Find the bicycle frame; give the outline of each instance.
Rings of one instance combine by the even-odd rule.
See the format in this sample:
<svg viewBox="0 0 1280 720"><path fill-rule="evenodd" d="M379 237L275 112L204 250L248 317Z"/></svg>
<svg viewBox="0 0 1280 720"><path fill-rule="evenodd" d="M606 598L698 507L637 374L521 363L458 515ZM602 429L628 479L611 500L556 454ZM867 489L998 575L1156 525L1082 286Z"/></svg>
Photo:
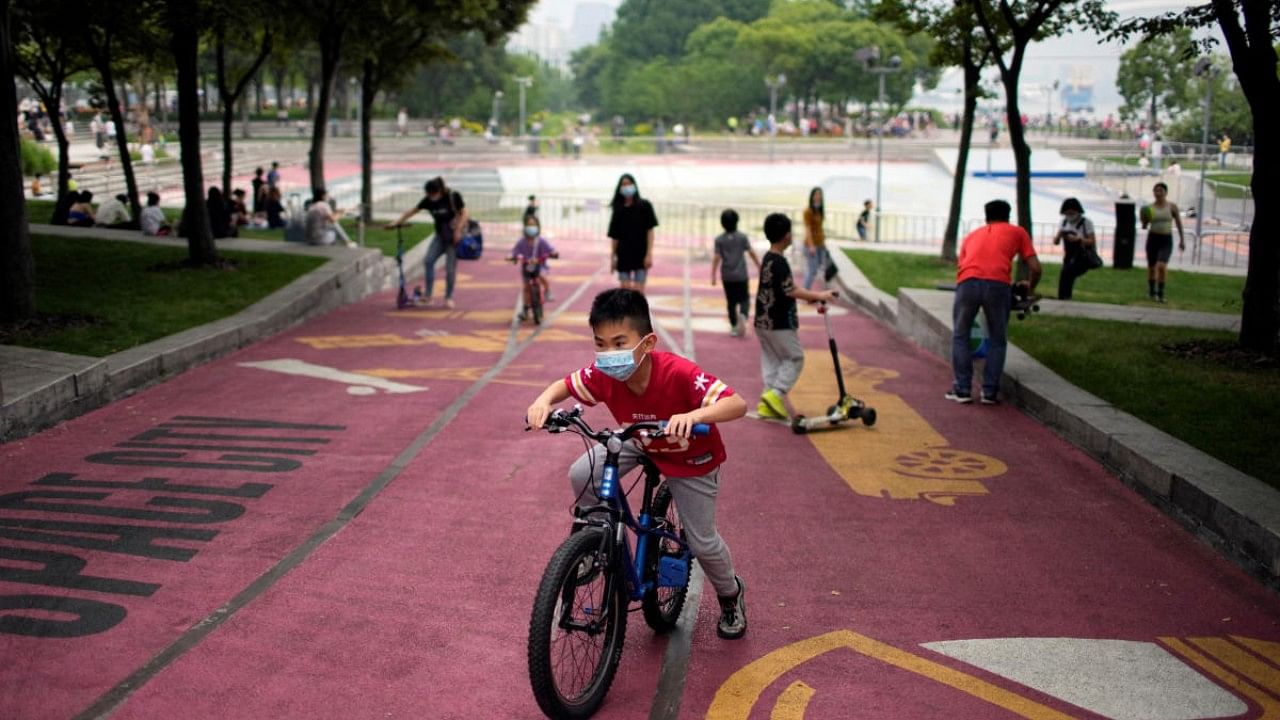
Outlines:
<svg viewBox="0 0 1280 720"><path fill-rule="evenodd" d="M628 598L632 601L640 601L647 592L656 588L658 582L644 580L647 548L644 537L653 536L674 541L681 550L686 572L693 556L686 542L674 534L653 528L652 503L654 493L661 481L660 473L651 460L642 456L640 461L645 483L639 517L633 513L625 493L620 490L619 460L625 440L622 434L605 431L607 438L593 437L604 444L606 452L599 485L595 492L601 502L580 512L574 520L575 525L605 529L607 559L612 566L614 552L622 552L620 566L623 570ZM617 578L612 575L606 579L607 589L606 598L612 598ZM630 529L635 539L634 555L625 529ZM582 423L577 417L579 409L566 422ZM633 428L650 423L637 423Z"/></svg>

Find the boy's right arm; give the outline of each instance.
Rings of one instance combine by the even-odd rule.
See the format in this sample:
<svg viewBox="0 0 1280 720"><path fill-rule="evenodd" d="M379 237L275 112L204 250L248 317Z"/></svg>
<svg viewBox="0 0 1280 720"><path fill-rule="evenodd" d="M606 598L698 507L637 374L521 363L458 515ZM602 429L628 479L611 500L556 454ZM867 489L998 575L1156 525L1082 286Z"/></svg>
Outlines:
<svg viewBox="0 0 1280 720"><path fill-rule="evenodd" d="M711 285L716 286L717 273L721 260L721 259L718 253L713 256L713 260L711 268Z"/></svg>
<svg viewBox="0 0 1280 720"><path fill-rule="evenodd" d="M806 289L802 287L796 286L792 291L787 293L789 297L810 302L827 301L833 300L836 294L832 291L826 290L817 292Z"/></svg>
<svg viewBox="0 0 1280 720"><path fill-rule="evenodd" d="M564 401L571 397L565 382L561 379L554 382L545 389L528 409L526 413L526 422L534 429L542 428L550 414L554 405Z"/></svg>

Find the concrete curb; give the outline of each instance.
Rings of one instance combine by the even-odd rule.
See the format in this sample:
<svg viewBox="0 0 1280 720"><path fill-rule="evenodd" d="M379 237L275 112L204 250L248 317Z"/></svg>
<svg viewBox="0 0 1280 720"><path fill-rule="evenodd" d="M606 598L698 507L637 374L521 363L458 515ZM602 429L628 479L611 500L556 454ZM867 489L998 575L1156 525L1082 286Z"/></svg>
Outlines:
<svg viewBox="0 0 1280 720"><path fill-rule="evenodd" d="M1280 492L1067 382L1011 343L1001 388L1008 402L1032 416L1098 460L1143 497L1267 585L1280 590ZM843 252L832 253L840 270L839 283L854 303L891 328L950 363L952 293L919 289L902 289L896 301L871 286Z"/></svg>
<svg viewBox="0 0 1280 720"><path fill-rule="evenodd" d="M28 436L268 337L316 315L398 285L395 259L382 256L380 250L315 247L272 241L248 240L219 240L219 249L327 256L329 261L234 315L99 359L33 350L30 362L57 366L48 382L18 397L5 397L0 407L0 443ZM47 232L44 226L33 226L33 232L68 236L83 235L99 240L143 242L186 247L181 238L142 238L137 232L60 228ZM406 253L404 259L406 278L422 276L422 262L428 245L424 240Z"/></svg>

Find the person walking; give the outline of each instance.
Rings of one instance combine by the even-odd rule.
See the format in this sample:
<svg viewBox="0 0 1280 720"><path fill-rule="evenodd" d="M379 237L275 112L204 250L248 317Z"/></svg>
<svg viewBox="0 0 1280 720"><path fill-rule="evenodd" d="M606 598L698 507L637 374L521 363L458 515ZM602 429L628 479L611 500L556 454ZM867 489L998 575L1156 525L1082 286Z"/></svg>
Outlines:
<svg viewBox="0 0 1280 720"><path fill-rule="evenodd" d="M957 266L957 283L953 305L952 361L955 383L944 398L962 404L972 403L973 362L970 335L978 310L983 310L988 346L983 376L981 402L985 405L996 405L1007 349L1006 331L1012 302L1011 264L1015 256L1020 256L1030 272L1029 280L1019 282L1026 285L1028 294L1033 293L1041 275L1041 267L1028 234L1022 227L1010 224L1011 206L1003 200L994 200L984 206L987 224L973 231L963 240Z"/></svg>
<svg viewBox="0 0 1280 720"><path fill-rule="evenodd" d="M830 261L825 245L824 222L824 208L823 193L820 187L814 187L810 193L808 203L803 214L806 233L805 244L806 270L804 284L805 289L811 289L814 281L819 273Z"/></svg>
<svg viewBox="0 0 1280 720"><path fill-rule="evenodd" d="M456 279L456 266L457 262L456 247L465 232L469 218L469 214L461 195L447 187L442 177L437 177L425 182L424 196L418 205L404 212L396 222L386 225L384 229L392 229L403 224L421 209L427 211L433 218L435 230L430 242L424 262L425 294L423 302L428 305L432 302L436 265L441 257L445 258L446 282L444 306L451 309L455 307L453 297Z"/></svg>
<svg viewBox="0 0 1280 720"><path fill-rule="evenodd" d="M1064 200L1059 211L1063 218L1059 229L1054 238L1054 245L1062 244L1064 253L1063 264L1059 279L1058 298L1064 300L1071 300L1075 280L1093 268L1091 261L1093 254L1089 252L1096 244L1096 234L1092 222L1084 216L1084 209L1077 198L1072 197Z"/></svg>
<svg viewBox="0 0 1280 720"><path fill-rule="evenodd" d="M1161 304L1165 303L1165 288L1167 277L1167 266L1172 254L1172 228L1176 225L1179 237L1179 252L1185 251L1185 237L1178 206L1167 200L1168 186L1161 181L1153 186L1154 203L1144 207L1140 212L1141 227L1148 230L1146 249L1148 268L1148 297Z"/></svg>
<svg viewBox="0 0 1280 720"><path fill-rule="evenodd" d="M715 251L711 269L711 285L716 285L718 271L723 284L732 336L739 337L744 335L749 312L749 276L745 258L748 254L759 271L760 261L755 254L746 235L738 231L739 215L732 209L726 209L721 216L721 224L724 232L714 240Z"/></svg>
<svg viewBox="0 0 1280 720"><path fill-rule="evenodd" d="M612 213L607 235L612 239L611 260L611 271L616 272L621 287L636 290L643 293L648 271L652 266L654 239L654 228L659 224L651 204L641 197L634 177L628 173L620 177L611 202Z"/></svg>

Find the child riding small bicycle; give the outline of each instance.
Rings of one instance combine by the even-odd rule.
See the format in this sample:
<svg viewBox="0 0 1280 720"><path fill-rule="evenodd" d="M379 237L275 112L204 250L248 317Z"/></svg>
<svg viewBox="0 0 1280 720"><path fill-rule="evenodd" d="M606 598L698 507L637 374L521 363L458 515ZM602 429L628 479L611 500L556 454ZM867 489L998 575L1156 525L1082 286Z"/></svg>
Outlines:
<svg viewBox="0 0 1280 720"><path fill-rule="evenodd" d="M536 276L540 292L540 300L547 302L552 300L547 275L549 271L548 260L559 257L558 252L541 234L540 223L536 215L530 214L525 216L522 236L516 242L507 260L518 264L521 269L521 277L525 281L523 287L523 309L521 319L526 319L531 307L541 306L542 302L534 303L528 278Z"/></svg>

